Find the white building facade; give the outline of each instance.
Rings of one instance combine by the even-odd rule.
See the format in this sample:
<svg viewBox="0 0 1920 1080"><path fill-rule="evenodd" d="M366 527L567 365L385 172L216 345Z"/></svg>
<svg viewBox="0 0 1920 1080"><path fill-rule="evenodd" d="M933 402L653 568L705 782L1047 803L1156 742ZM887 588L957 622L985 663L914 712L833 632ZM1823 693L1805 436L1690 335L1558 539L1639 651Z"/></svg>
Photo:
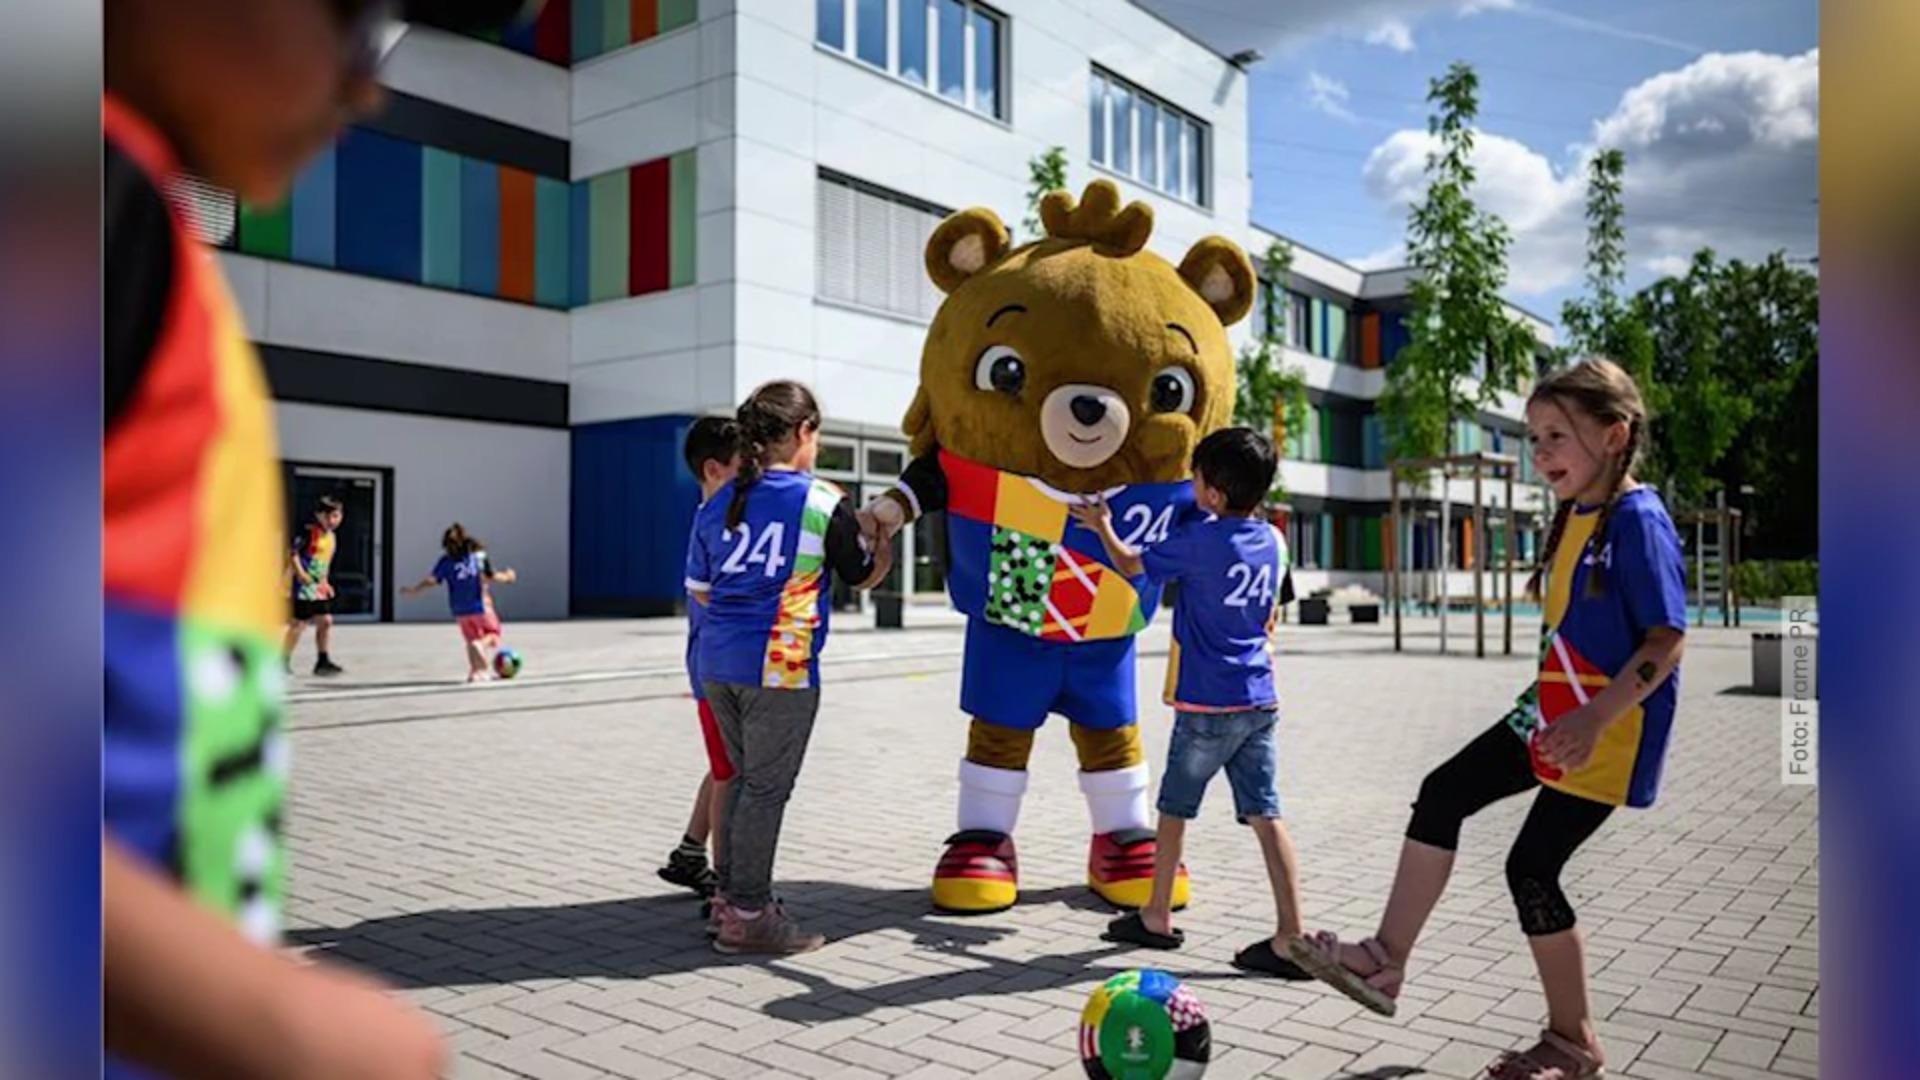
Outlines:
<svg viewBox="0 0 1920 1080"><path fill-rule="evenodd" d="M402 39L384 73L393 101L305 173L285 207L241 207L221 255L274 386L295 519L318 493L346 494L350 519L337 564L351 607L370 619L438 617L438 599L401 599L396 588L432 564L442 528L460 520L521 576L499 599L508 618L664 613L681 606L681 555L697 493L679 455L691 419L727 411L764 380L795 377L816 388L828 417L821 470L862 497L899 474L907 449L897 427L915 389L922 337L938 297L920 266L925 236L948 211L990 206L1014 229L1027 213L1030 161L1062 146L1071 189L1103 175L1155 208L1154 249L1174 259L1202 235L1219 232L1258 252L1274 237L1250 224L1247 76L1231 62L1127 0L552 0L538 22L495 43L415 30ZM1307 371L1326 438L1295 446L1285 469L1307 584L1369 578L1365 519L1385 514L1385 473L1351 445L1384 381L1380 366L1361 366L1366 316L1391 314L1405 281L1361 272L1299 248L1289 288L1329 330L1286 354ZM896 587L930 595L941 590L937 529L916 530ZM1484 418L1489 438L1518 430L1517 401Z"/></svg>

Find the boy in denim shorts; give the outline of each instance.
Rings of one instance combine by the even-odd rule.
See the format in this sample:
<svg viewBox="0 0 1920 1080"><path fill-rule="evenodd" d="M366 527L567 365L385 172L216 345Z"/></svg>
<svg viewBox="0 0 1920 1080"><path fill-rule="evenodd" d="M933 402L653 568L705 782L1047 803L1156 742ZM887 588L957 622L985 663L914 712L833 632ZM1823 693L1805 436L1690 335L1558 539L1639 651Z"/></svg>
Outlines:
<svg viewBox="0 0 1920 1080"><path fill-rule="evenodd" d="M1285 538L1259 513L1278 466L1272 441L1249 428L1229 428L1210 435L1197 446L1193 460L1195 499L1212 517L1186 524L1142 555L1129 549L1114 532L1111 512L1099 499L1073 510L1077 518L1100 536L1116 568L1129 575L1144 573L1161 584L1178 582L1166 699L1177 714L1158 800L1158 844L1153 891L1147 905L1110 923L1105 939L1157 949L1178 949L1184 934L1172 925L1172 894L1187 822L1197 816L1207 784L1219 771L1227 774L1238 820L1250 826L1258 840L1274 892L1278 916L1277 933L1243 949L1234 960L1242 969L1296 979L1309 977L1285 957L1286 942L1301 933L1294 851L1283 823L1277 790L1274 731L1278 706L1269 641L1278 605L1293 599Z"/></svg>

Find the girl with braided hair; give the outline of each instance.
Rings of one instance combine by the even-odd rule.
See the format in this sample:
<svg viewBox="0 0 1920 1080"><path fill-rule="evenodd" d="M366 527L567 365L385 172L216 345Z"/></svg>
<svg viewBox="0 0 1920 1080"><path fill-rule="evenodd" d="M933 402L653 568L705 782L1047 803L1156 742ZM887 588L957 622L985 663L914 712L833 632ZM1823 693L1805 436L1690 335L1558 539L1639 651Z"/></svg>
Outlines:
<svg viewBox="0 0 1920 1080"><path fill-rule="evenodd" d="M1529 587L1544 603L1539 675L1512 711L1425 778L1415 801L1391 894L1375 936L1344 944L1328 931L1296 940L1289 952L1307 970L1378 1013L1392 1015L1409 953L1448 882L1463 820L1500 799L1539 789L1505 865L1508 883L1542 981L1550 1017L1538 1043L1523 1052L1504 1052L1480 1075L1487 1080L1585 1080L1603 1075L1604 1058L1589 1010L1582 939L1558 878L1566 862L1619 805L1647 807L1655 797L1675 708L1686 618L1684 566L1677 532L1659 496L1631 475L1649 423L1639 391L1626 371L1607 359L1588 359L1544 378L1531 394L1526 411L1534 464L1559 500L1543 563Z"/></svg>
<svg viewBox="0 0 1920 1080"><path fill-rule="evenodd" d="M823 936L801 931L771 894L771 876L786 804L802 764L819 707L819 657L827 638L831 574L866 588L874 587L891 569L891 547L884 539L868 546L846 493L811 474L818 455L822 415L813 394L801 383L777 380L757 388L737 410L738 466L730 494L718 493L697 511L690 540L685 585L694 602L705 608L696 667L735 775L720 820L724 843L717 844L717 890L707 910L715 948L722 953L795 954L820 947Z"/></svg>

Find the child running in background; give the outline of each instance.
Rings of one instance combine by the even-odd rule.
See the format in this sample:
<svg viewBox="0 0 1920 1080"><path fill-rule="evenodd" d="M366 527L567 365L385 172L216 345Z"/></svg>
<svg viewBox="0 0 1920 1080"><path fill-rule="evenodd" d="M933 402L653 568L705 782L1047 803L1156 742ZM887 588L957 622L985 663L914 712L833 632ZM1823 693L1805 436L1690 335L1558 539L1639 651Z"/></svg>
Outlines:
<svg viewBox="0 0 1920 1080"><path fill-rule="evenodd" d="M456 522L443 533L443 553L427 576L415 584L401 587L402 595L415 595L441 584L447 586L449 606L462 635L469 664L468 683L483 682L493 679L492 660L500 642L503 627L491 601L489 585L513 583L518 575L511 569L493 570L481 541L469 535L461 524Z"/></svg>
<svg viewBox="0 0 1920 1080"><path fill-rule="evenodd" d="M1185 525L1142 555L1128 547L1115 532L1109 507L1098 497L1071 510L1078 521L1098 534L1116 568L1130 576L1143 574L1165 585L1178 581L1166 699L1177 712L1160 792L1154 884L1147 905L1110 923L1105 939L1155 949L1179 949L1185 937L1172 923L1172 896L1187 822L1196 817L1209 780L1224 770L1231 788L1237 819L1252 828L1265 862L1276 905L1276 932L1242 949L1233 962L1244 970L1294 979L1311 978L1285 957L1287 943L1301 935L1296 860L1278 800L1274 733L1278 702L1270 644L1277 606L1293 599L1287 547L1281 534L1258 513L1276 475L1277 459L1270 439L1245 427L1211 433L1196 446L1193 459L1195 501L1212 517Z"/></svg>
<svg viewBox="0 0 1920 1080"><path fill-rule="evenodd" d="M1529 588L1544 599L1543 635L1538 677L1509 713L1424 778L1413 809L1388 902L1374 937L1345 944L1326 931L1302 942L1294 958L1324 980L1377 1012L1392 1015L1412 948L1448 883L1463 820L1500 799L1539 789L1506 862L1506 878L1543 984L1549 1025L1532 1048L1503 1053L1479 1075L1486 1080L1585 1080L1602 1075L1605 1058L1590 1014L1582 939L1559 877L1566 862L1619 805L1646 807L1654 802L1674 714L1686 622L1684 570L1678 536L1660 497L1631 476L1635 460L1648 435L1641 394L1628 374L1610 361L1592 358L1548 376L1533 390L1526 409L1534 463L1559 501L1541 569Z"/></svg>
<svg viewBox="0 0 1920 1080"><path fill-rule="evenodd" d="M707 607L695 601L688 606L689 625L686 663L710 767L699 787L684 837L657 873L664 880L693 890L709 899L717 886L717 874L708 863L709 838L714 850L713 864L718 865L724 840L724 803L734 771L700 678L697 661L700 633ZM738 468L737 426L732 418L702 417L689 427L683 457L699 488L701 507L733 480Z"/></svg>
<svg viewBox="0 0 1920 1080"><path fill-rule="evenodd" d="M729 759L737 770L723 818L726 839L719 846L718 889L710 908L710 924L717 924L716 949L723 953L793 954L821 947L824 937L802 931L773 897L771 879L785 808L801 766L819 707L819 658L827 639L832 574L870 589L891 569L890 545L866 551L851 501L838 487L810 475L818 453L822 415L812 393L798 382L776 381L759 387L738 410L739 470L728 496L711 500L698 511L687 558L686 587L695 602L707 608L700 634L698 668Z"/></svg>

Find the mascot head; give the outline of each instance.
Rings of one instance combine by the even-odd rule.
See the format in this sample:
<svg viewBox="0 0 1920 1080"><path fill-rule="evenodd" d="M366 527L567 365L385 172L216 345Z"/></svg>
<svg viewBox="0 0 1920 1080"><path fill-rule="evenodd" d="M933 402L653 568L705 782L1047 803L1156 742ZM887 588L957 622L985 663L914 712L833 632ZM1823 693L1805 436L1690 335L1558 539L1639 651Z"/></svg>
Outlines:
<svg viewBox="0 0 1920 1080"><path fill-rule="evenodd" d="M1040 478L1061 491L1083 493L1128 483L1184 479L1196 441L1228 420L1234 396L1234 364L1225 328L1248 313L1254 296L1255 274L1243 250L1218 235L1199 240L1176 267L1144 248L1152 228L1152 209L1139 201L1122 207L1116 185L1096 179L1078 203L1069 192L1052 191L1039 206L1046 237L1015 249L997 215L983 207L956 212L935 229L924 255L929 276L948 295L933 319L923 354L919 389L903 426L917 456L939 446L996 469Z"/></svg>

